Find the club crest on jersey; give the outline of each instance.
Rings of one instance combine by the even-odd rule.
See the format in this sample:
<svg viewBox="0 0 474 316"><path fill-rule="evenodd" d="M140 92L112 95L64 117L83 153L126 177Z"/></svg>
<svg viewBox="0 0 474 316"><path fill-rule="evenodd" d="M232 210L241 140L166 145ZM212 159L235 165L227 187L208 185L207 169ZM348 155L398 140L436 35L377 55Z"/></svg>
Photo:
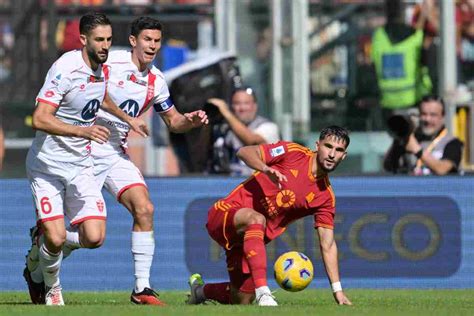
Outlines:
<svg viewBox="0 0 474 316"><path fill-rule="evenodd" d="M93 100L88 101L86 105L83 109L81 113L82 118L85 120L90 120L95 118L100 106L100 101L96 99L91 99Z"/></svg>
<svg viewBox="0 0 474 316"><path fill-rule="evenodd" d="M121 109L128 115L132 117L137 117L139 113L139 105L137 101L130 99L128 99L120 104L119 107Z"/></svg>
<svg viewBox="0 0 474 316"><path fill-rule="evenodd" d="M87 80L87 83L95 83L104 82L105 80L105 78L103 77L98 77L91 75L90 75Z"/></svg>
<svg viewBox="0 0 474 316"><path fill-rule="evenodd" d="M281 146L276 147L271 149L270 153L272 157L276 157L285 153L284 146L281 145Z"/></svg>
<svg viewBox="0 0 474 316"><path fill-rule="evenodd" d="M138 79L137 77L133 74L127 76L127 80L128 80L143 86L147 86L147 82L143 80Z"/></svg>

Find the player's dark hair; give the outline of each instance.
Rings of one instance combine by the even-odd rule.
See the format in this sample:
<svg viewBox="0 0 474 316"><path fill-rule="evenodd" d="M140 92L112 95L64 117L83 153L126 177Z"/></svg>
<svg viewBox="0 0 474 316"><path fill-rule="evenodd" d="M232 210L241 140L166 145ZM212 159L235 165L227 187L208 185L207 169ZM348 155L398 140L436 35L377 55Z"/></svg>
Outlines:
<svg viewBox="0 0 474 316"><path fill-rule="evenodd" d="M338 139L344 141L346 145L346 149L349 146L350 142L349 132L347 129L334 125L323 128L320 134L319 140L322 140L328 136L334 136Z"/></svg>
<svg viewBox="0 0 474 316"><path fill-rule="evenodd" d="M82 16L80 20L79 30L81 35L88 35L92 30L98 26L102 26L111 25L111 23L107 16L101 13L95 12L91 12Z"/></svg>
<svg viewBox="0 0 474 316"><path fill-rule="evenodd" d="M232 94L232 98L236 93L241 91L246 93L247 94L252 96L254 100L255 103L257 103L257 98L255 92L253 88L249 86L241 86L243 87L239 87L234 90L233 90Z"/></svg>
<svg viewBox="0 0 474 316"><path fill-rule="evenodd" d="M149 29L154 30L158 30L162 31L162 24L156 19L149 17L138 17L131 22L130 29L130 35L137 37L139 35L141 31Z"/></svg>
<svg viewBox="0 0 474 316"><path fill-rule="evenodd" d="M423 103L428 102L435 102L440 104L442 108L442 114L444 117L445 113L445 104L443 98L440 97L436 95L426 95L428 96L424 96L419 103L419 109Z"/></svg>

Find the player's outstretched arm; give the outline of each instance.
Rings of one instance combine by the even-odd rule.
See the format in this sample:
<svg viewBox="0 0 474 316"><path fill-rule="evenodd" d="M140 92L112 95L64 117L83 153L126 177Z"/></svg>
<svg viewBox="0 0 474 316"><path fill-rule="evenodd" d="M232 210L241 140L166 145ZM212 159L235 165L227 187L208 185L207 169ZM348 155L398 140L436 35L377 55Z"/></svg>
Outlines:
<svg viewBox="0 0 474 316"><path fill-rule="evenodd" d="M171 132L176 133L184 133L190 130L190 129L200 127L209 123L209 121L206 112L200 110L188 113L181 114L174 107L168 111L164 113L160 114L163 120Z"/></svg>
<svg viewBox="0 0 474 316"><path fill-rule="evenodd" d="M334 233L332 229L321 227L317 227L320 243L321 251L328 278L331 284L334 298L339 305L352 305L351 301L346 297L342 289L339 276L338 263L338 255L337 246L334 237Z"/></svg>
<svg viewBox="0 0 474 316"><path fill-rule="evenodd" d="M32 119L32 126L34 129L43 131L49 134L61 136L65 136L80 137L93 140L99 143L107 142L110 132L106 127L98 126L82 127L65 123L58 119L55 115L57 108L47 103L39 102L34 111Z"/></svg>
<svg viewBox="0 0 474 316"><path fill-rule="evenodd" d="M117 106L110 98L107 93L101 106L102 109L110 113L128 124L131 128L133 130L143 137L147 137L149 135L149 131L147 126L145 122L140 118L135 118L128 115Z"/></svg>

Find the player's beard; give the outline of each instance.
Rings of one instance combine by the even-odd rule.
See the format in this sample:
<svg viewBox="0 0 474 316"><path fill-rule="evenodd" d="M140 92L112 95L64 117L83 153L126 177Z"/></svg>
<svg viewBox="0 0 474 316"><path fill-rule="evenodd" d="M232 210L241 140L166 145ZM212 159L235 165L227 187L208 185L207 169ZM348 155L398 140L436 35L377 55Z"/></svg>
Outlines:
<svg viewBox="0 0 474 316"><path fill-rule="evenodd" d="M101 57L97 52L93 51L88 51L88 56L90 60L95 61L93 62L97 64L101 64L105 62L107 62L106 61L108 57L108 50L104 50L106 51L102 51L105 53L105 57Z"/></svg>
<svg viewBox="0 0 474 316"><path fill-rule="evenodd" d="M326 161L318 161L319 166L324 172L329 173L335 170L338 165L339 164L341 160L337 161L334 161L332 167L329 168L325 167L324 162Z"/></svg>

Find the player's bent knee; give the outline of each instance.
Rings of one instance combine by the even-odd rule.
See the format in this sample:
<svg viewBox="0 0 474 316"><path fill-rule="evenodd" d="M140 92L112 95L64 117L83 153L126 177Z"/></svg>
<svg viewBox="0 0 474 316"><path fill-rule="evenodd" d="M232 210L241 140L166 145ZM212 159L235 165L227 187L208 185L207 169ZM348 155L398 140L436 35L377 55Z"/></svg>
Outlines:
<svg viewBox="0 0 474 316"><path fill-rule="evenodd" d="M252 225L257 224L264 225L264 227L266 223L266 219L265 216L259 213L255 212L253 212L249 217L249 218L247 222L248 224L246 225Z"/></svg>
<svg viewBox="0 0 474 316"><path fill-rule="evenodd" d="M86 231L81 237L81 243L84 248L89 248L91 249L101 247L105 240L105 231L101 230L96 230L98 231Z"/></svg>
<svg viewBox="0 0 474 316"><path fill-rule="evenodd" d="M81 243L84 248L89 248L91 249L101 247L105 240L105 236L95 235L93 236L87 236L81 240Z"/></svg>
<svg viewBox="0 0 474 316"><path fill-rule="evenodd" d="M148 202L143 204L142 206L135 208L134 213L134 219L138 222L148 222L153 220L154 208L153 204L149 201Z"/></svg>
<svg viewBox="0 0 474 316"><path fill-rule="evenodd" d="M60 233L52 234L49 235L45 234L46 240L45 240L47 248L51 251L55 251L61 249L66 240L66 235L64 231L64 234Z"/></svg>

